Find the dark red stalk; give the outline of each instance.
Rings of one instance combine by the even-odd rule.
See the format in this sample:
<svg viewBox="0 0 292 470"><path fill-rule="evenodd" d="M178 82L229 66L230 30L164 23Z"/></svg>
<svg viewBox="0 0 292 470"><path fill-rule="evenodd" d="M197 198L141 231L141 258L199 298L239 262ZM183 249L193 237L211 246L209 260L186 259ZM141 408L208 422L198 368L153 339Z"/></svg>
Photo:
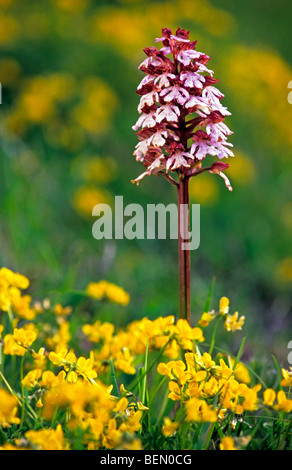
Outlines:
<svg viewBox="0 0 292 470"><path fill-rule="evenodd" d="M179 181L178 190L178 243L179 265L179 319L185 319L190 323L190 271L190 252L189 248L183 250L183 244L187 243L186 234L189 234L190 225L189 220L189 190L188 186L189 180L187 176L183 175L182 176ZM188 211L181 210L181 204L187 205Z"/></svg>

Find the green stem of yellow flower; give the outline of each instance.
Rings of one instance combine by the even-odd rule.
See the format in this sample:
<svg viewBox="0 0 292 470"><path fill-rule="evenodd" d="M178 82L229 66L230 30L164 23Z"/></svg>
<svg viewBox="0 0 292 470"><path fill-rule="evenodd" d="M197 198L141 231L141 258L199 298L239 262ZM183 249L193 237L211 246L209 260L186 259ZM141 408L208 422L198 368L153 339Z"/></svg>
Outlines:
<svg viewBox="0 0 292 470"><path fill-rule="evenodd" d="M20 427L22 427L24 422L25 403L24 390L23 380L24 376L24 363L25 353L22 357L20 368L20 372L21 388L22 403L21 416L21 422Z"/></svg>
<svg viewBox="0 0 292 470"><path fill-rule="evenodd" d="M5 384L10 393L15 397L17 401L20 406L23 406L20 399L19 398L15 393L2 372L1 370L0 372L0 376Z"/></svg>
<svg viewBox="0 0 292 470"><path fill-rule="evenodd" d="M7 310L8 317L11 330L13 330L13 321L14 319L12 310L10 305L8 305Z"/></svg>
<svg viewBox="0 0 292 470"><path fill-rule="evenodd" d="M209 354L212 355L212 354L215 344L216 335L219 324L222 318L222 316L220 315L215 324L212 335L211 342L209 350Z"/></svg>
<svg viewBox="0 0 292 470"><path fill-rule="evenodd" d="M149 408L150 408L158 392L163 385L166 381L167 379L168 381L168 377L166 376L164 376L162 380L160 382L155 390L151 395L151 398L149 402Z"/></svg>

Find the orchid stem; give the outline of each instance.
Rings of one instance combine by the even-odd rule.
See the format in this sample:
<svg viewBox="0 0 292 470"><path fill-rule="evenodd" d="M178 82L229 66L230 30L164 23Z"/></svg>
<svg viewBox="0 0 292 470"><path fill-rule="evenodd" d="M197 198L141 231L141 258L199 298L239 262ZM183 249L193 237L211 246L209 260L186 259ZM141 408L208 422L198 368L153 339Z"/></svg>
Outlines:
<svg viewBox="0 0 292 470"><path fill-rule="evenodd" d="M188 185L189 181L188 177L182 176L179 181L178 192L178 242L179 264L179 318L187 320L190 325L190 252L189 248L184 249L183 245L185 245L187 241L186 237L189 232L190 227L189 216L189 189Z"/></svg>

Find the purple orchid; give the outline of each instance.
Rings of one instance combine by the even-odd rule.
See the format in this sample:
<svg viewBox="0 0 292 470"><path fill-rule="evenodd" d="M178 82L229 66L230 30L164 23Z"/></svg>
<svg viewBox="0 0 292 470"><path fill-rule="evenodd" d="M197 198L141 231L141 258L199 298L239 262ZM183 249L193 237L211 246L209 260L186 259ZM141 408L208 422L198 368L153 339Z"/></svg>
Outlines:
<svg viewBox="0 0 292 470"><path fill-rule="evenodd" d="M189 40L189 33L179 27L175 34L169 29L165 27L162 31L162 37L156 39L156 42L162 42L162 48L150 47L143 49L147 56L138 68L146 74L137 87L137 93L141 96L138 109L140 116L133 128L137 133L140 141L135 148L134 154L137 160L142 162L147 171L138 177L134 182L139 183L144 176L154 174L165 175L170 182L174 179L168 174L176 172L180 176L191 177L202 172L202 161L208 156L215 156L221 159L234 156L231 150L232 144L226 141L232 133L224 122L225 117L231 114L221 103L224 96L215 86L218 81L213 76L213 71L206 66L211 57L195 49L196 43ZM159 165L152 165L157 157L157 153L152 151L159 149ZM226 185L231 190L231 184ZM173 144L180 145L179 149ZM208 166L205 171L210 171Z"/></svg>

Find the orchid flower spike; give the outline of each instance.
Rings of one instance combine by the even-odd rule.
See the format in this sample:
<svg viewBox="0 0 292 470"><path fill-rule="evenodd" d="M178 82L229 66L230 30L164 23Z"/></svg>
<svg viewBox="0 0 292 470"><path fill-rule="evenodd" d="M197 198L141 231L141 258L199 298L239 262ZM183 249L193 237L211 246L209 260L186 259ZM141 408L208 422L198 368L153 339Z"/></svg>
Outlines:
<svg viewBox="0 0 292 470"><path fill-rule="evenodd" d="M139 184L140 180L146 176L153 174L166 176L169 181L176 183L169 173L176 173L184 177L193 177L205 171L218 174L222 176L228 189L232 190L229 180L224 174L220 166L202 168L202 161L209 155L222 159L234 156L231 148L232 144L226 141L232 133L224 122L226 116L231 114L221 103L224 96L216 87L218 80L213 77L213 71L206 66L211 57L196 50L196 42L189 41L189 32L179 28L174 35L171 29L163 28L161 37L155 42L162 42L162 48L150 47L144 49L147 58L140 64L139 69L146 74L137 88L137 92L141 97L138 107L139 117L133 128L137 135L139 140L134 152L137 161L141 162L147 170L131 182ZM224 169L230 165L225 164Z"/></svg>

